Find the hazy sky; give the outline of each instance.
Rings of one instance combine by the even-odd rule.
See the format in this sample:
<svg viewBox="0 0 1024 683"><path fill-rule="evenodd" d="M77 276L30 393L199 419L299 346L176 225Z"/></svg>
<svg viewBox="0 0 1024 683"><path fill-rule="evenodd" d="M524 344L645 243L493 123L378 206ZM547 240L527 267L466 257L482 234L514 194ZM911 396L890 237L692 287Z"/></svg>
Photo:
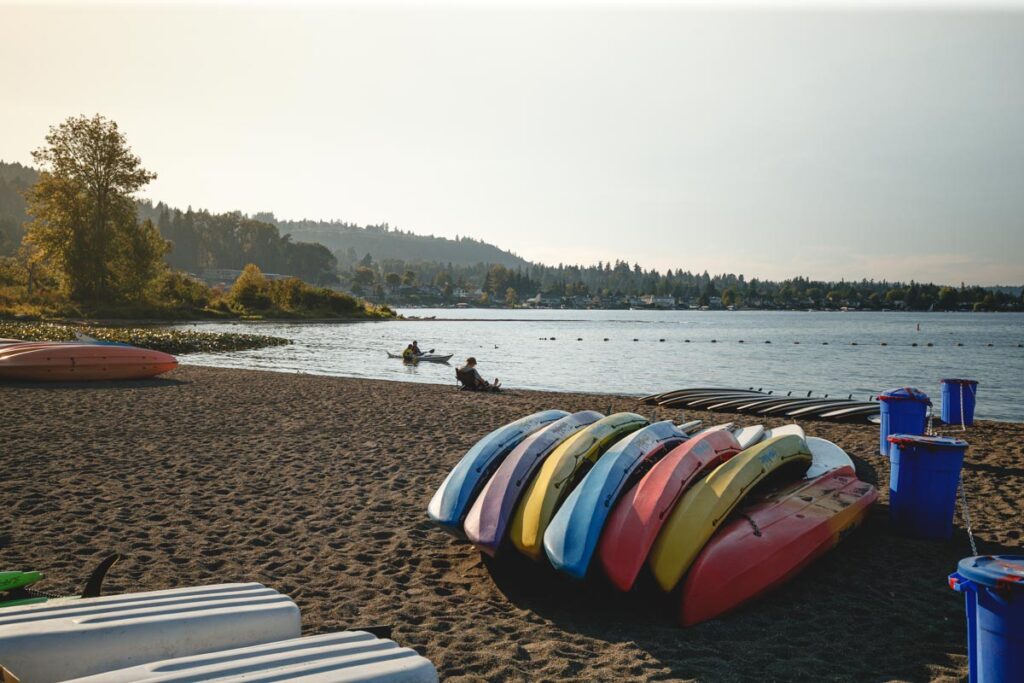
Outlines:
<svg viewBox="0 0 1024 683"><path fill-rule="evenodd" d="M1024 283L1024 9L888 8L854 11L832 2L809 9L695 5L531 4L524 7L466 5L284 3L49 5L0 3L0 160L28 162L50 126L71 115L101 113L119 122L146 166L160 174L146 194L176 206L245 211L273 210L279 217L382 222L421 233L476 236L538 261L575 263L622 258L650 267L737 272L760 277L878 278L1014 284Z"/></svg>

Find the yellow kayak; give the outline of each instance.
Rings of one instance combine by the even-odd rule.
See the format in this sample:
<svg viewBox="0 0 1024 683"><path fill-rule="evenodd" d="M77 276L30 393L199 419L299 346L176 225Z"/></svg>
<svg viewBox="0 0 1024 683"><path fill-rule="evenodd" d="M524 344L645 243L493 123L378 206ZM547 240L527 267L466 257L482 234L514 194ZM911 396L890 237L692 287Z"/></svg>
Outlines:
<svg viewBox="0 0 1024 683"><path fill-rule="evenodd" d="M770 438L743 451L711 472L706 478L694 484L681 498L664 523L648 558L650 567L660 587L666 591L671 591L681 579L722 522L752 488L770 474L786 466L803 465L796 468L800 476L811 463L812 455L803 438L795 434Z"/></svg>
<svg viewBox="0 0 1024 683"><path fill-rule="evenodd" d="M509 533L513 545L531 559L538 560L544 556L543 543L544 532L557 510L569 493L604 452L626 435L639 429L649 422L638 414L624 412L608 416L583 429L556 448L547 458L524 494L513 515Z"/></svg>

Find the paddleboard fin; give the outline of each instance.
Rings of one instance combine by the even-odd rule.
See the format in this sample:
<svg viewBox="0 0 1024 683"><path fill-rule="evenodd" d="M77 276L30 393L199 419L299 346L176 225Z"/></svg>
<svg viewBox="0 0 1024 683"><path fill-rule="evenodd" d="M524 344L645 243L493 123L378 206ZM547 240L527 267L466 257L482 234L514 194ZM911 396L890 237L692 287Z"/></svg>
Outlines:
<svg viewBox="0 0 1024 683"><path fill-rule="evenodd" d="M87 581L81 595L82 598L98 597L101 594L102 584L109 569L118 561L123 558L120 554L116 553L103 559L90 576Z"/></svg>

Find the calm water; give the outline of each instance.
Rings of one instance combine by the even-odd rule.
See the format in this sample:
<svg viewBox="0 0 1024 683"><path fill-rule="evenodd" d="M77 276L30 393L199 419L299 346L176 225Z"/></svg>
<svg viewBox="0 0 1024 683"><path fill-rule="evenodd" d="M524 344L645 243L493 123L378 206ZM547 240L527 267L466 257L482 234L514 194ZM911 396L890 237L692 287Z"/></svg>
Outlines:
<svg viewBox="0 0 1024 683"><path fill-rule="evenodd" d="M222 354L189 355L182 358L185 363L446 384L454 384L454 362L473 354L478 360L481 373L489 379L498 376L507 387L642 395L687 386L749 387L865 398L887 388L910 385L919 387L939 402L941 377L963 377L979 380L977 417L1024 422L1024 314L953 314L783 312L431 310L404 310L405 315L437 316L438 320L343 324L257 323L199 324L200 330L266 333L293 339L291 346ZM412 368L386 357L385 350L399 352L415 338L423 349L455 354L452 366L422 363Z"/></svg>

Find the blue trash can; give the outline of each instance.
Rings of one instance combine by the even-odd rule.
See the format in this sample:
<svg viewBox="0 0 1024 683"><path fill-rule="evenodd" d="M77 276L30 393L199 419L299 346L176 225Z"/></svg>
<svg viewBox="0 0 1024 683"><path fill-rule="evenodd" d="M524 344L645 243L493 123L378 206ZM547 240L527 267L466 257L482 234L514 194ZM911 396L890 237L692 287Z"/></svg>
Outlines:
<svg viewBox="0 0 1024 683"><path fill-rule="evenodd" d="M952 521L965 451L968 446L967 442L956 438L899 434L890 435L890 496L889 507L891 524L900 532L915 537L933 539L949 539L953 530Z"/></svg>
<svg viewBox="0 0 1024 683"><path fill-rule="evenodd" d="M949 576L949 586L965 595L970 683L1006 683L1024 681L1024 556L1008 556L978 556L966 558L959 562L957 571Z"/></svg>
<svg viewBox="0 0 1024 683"><path fill-rule="evenodd" d="M924 434L926 428L928 411L931 405L931 399L918 389L907 387L882 392L878 397L880 404L880 454L887 455L889 451L888 437L893 434Z"/></svg>
<svg viewBox="0 0 1024 683"><path fill-rule="evenodd" d="M941 379L941 394L942 398L941 415L942 421L947 424L961 424L965 426L973 426L975 400L978 382L973 380L963 379Z"/></svg>

